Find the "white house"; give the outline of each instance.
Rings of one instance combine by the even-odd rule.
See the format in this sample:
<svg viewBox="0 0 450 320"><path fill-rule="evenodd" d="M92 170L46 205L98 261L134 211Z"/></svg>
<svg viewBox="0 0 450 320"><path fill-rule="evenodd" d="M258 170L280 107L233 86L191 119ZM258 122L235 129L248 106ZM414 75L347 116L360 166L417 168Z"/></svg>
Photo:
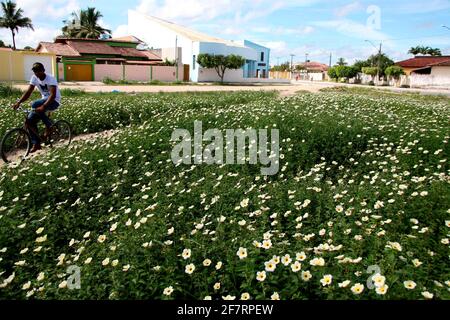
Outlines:
<svg viewBox="0 0 450 320"><path fill-rule="evenodd" d="M196 61L199 54L203 53L227 55L232 54L243 56L246 60L246 63L242 69L236 70L227 70L225 74L224 81L231 82L251 81L256 78L268 78L269 70L270 49L248 41L239 42L226 40L210 36L170 22L132 10L128 10L128 32L141 39L149 46L160 50L163 59L177 60L179 64L184 64L189 65L189 69L190 81L197 82L216 81L220 80L215 70L201 68Z"/></svg>

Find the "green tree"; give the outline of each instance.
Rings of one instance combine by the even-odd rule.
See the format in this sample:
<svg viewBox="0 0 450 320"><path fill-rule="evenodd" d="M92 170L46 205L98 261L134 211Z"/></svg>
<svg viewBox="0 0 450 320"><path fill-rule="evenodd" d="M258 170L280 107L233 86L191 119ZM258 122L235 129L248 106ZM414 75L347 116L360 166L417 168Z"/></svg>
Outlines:
<svg viewBox="0 0 450 320"><path fill-rule="evenodd" d="M370 67L370 63L366 60L357 60L353 65L353 67L357 69L359 71L357 72L362 72L362 69L365 67Z"/></svg>
<svg viewBox="0 0 450 320"><path fill-rule="evenodd" d="M35 49L30 46L26 46L25 45L24 50L35 51L33 50Z"/></svg>
<svg viewBox="0 0 450 320"><path fill-rule="evenodd" d="M388 77L392 77L396 79L398 79L400 76L405 74L404 69L399 66L391 66L387 68L386 67L385 73Z"/></svg>
<svg viewBox="0 0 450 320"><path fill-rule="evenodd" d="M4 40L0 40L0 47L7 47L6 44L2 41Z"/></svg>
<svg viewBox="0 0 450 320"><path fill-rule="evenodd" d="M66 20L62 22L66 25L62 28L63 36L66 37L79 38L98 39L104 35L110 36L111 30L103 28L99 24L99 20L104 16L98 11L92 7L88 7L87 10L81 10L79 16L76 12L72 13L73 20L68 21Z"/></svg>
<svg viewBox="0 0 450 320"><path fill-rule="evenodd" d="M286 71L290 71L290 64L287 60L285 63L283 63L280 65L275 66L271 68L271 71L279 71L283 72Z"/></svg>
<svg viewBox="0 0 450 320"><path fill-rule="evenodd" d="M351 66L337 66L336 69L336 74L338 78L342 78L347 79L353 78L357 75L358 71L357 69Z"/></svg>
<svg viewBox="0 0 450 320"><path fill-rule="evenodd" d="M361 70L364 74L372 76L376 76L378 72L378 68L376 67L363 67Z"/></svg>
<svg viewBox="0 0 450 320"><path fill-rule="evenodd" d="M222 83L224 82L224 76L227 69L238 69L242 67L245 63L245 58L241 56L232 54L227 56L222 55L198 54L197 62L201 67L211 69L215 69L217 73L220 78Z"/></svg>
<svg viewBox="0 0 450 320"><path fill-rule="evenodd" d="M407 52L410 54L412 54L416 56L420 54L422 55L441 56L442 56L442 54L441 50L437 48L433 48L426 46L415 46L417 47L413 47Z"/></svg>
<svg viewBox="0 0 450 320"><path fill-rule="evenodd" d="M338 65L328 69L328 74L331 79L348 79L356 77L358 73L358 69L352 66L340 66Z"/></svg>
<svg viewBox="0 0 450 320"><path fill-rule="evenodd" d="M338 76L336 70L337 67L332 67L330 68L329 68L327 72L329 77L332 79L338 79Z"/></svg>
<svg viewBox="0 0 450 320"><path fill-rule="evenodd" d="M175 60L171 61L166 58L165 57L165 61L162 63L160 64L163 66L176 66L176 62Z"/></svg>
<svg viewBox="0 0 450 320"><path fill-rule="evenodd" d="M380 71L380 76L384 76L385 75L384 70L389 67L393 65L394 65L394 61L389 58L386 54L382 53L380 54L373 55L368 58L367 62L369 66L374 67L378 67L379 65Z"/></svg>
<svg viewBox="0 0 450 320"><path fill-rule="evenodd" d="M13 2L9 0L1 3L2 11L2 15L0 18L0 28L6 28L10 30L12 34L13 45L13 49L16 50L15 36L18 32L20 28L28 28L34 30L31 19L23 16L23 12L24 12L21 8L17 8L17 4Z"/></svg>
<svg viewBox="0 0 450 320"><path fill-rule="evenodd" d="M346 63L344 58L340 58L338 59L336 64L339 66L345 66L347 65L347 61Z"/></svg>

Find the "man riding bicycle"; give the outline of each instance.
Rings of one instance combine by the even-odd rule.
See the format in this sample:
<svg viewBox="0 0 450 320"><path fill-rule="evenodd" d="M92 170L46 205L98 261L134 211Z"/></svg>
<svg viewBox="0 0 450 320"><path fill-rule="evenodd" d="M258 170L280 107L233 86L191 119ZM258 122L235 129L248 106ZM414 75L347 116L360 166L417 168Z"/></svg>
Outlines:
<svg viewBox="0 0 450 320"><path fill-rule="evenodd" d="M52 123L46 112L58 110L61 100L61 94L59 89L57 80L53 76L46 73L42 63L37 62L33 64L32 70L35 74L31 77L29 88L17 102L13 106L14 109L19 108L22 103L29 99L36 86L41 94L42 98L33 102L31 105L32 109L27 118L26 125L30 134L33 147L29 153L33 153L41 149L41 140L38 134L37 124L41 119L47 128L43 137L48 138L51 132Z"/></svg>

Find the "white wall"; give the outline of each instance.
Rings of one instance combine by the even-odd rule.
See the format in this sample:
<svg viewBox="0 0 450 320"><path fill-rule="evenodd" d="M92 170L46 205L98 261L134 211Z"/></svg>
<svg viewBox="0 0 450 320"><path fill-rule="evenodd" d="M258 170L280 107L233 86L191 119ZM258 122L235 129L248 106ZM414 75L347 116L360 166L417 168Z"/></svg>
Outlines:
<svg viewBox="0 0 450 320"><path fill-rule="evenodd" d="M53 57L51 56L38 55L26 54L28 55L24 55L24 76L25 80L29 81L34 73L31 69L34 63L39 62L43 64L47 73L56 76L56 74L53 74L53 70L52 65Z"/></svg>
<svg viewBox="0 0 450 320"><path fill-rule="evenodd" d="M222 43L202 42L200 44L200 53L206 53L220 55L228 55L232 54L244 56L248 60L259 60L258 57L259 56L257 51L251 48L246 47L234 46L229 46Z"/></svg>
<svg viewBox="0 0 450 320"><path fill-rule="evenodd" d="M443 77L450 77L450 66L433 66L431 70L431 74L432 76Z"/></svg>
<svg viewBox="0 0 450 320"><path fill-rule="evenodd" d="M207 69L201 68L199 72L198 79L199 82L216 82L221 81L220 78L215 70L216 69ZM224 81L227 82L243 82L244 77L243 76L243 72L242 68L237 70L226 70L225 72Z"/></svg>
<svg viewBox="0 0 450 320"><path fill-rule="evenodd" d="M248 60L258 60L258 52L251 48L246 47L230 46L220 43L202 42L198 44L198 51L196 50L194 51L197 57L199 53L206 53L218 55L228 55L233 54L240 55L244 57ZM220 81L219 77L214 69L207 69L201 68L197 63L196 70L190 72L194 73L192 77L194 81L203 82ZM244 82L244 72L243 68L236 70L226 70L224 80L226 82ZM198 79L194 80L197 75L198 75Z"/></svg>
<svg viewBox="0 0 450 320"><path fill-rule="evenodd" d="M411 87L418 87L416 88L425 87L443 87L447 88L450 87L450 75L439 76L431 75L425 75L415 74L413 73L410 77L410 83Z"/></svg>
<svg viewBox="0 0 450 320"><path fill-rule="evenodd" d="M150 19L136 11L130 10L128 12L128 29L129 33L147 43L148 46L157 49L171 50L175 51L175 44L182 49L181 55L180 64L188 64L191 66L190 75L191 81L196 81L197 76L192 67L193 54L198 55L198 51L193 53L198 46L198 43L194 42L186 37L179 35L173 31Z"/></svg>
<svg viewBox="0 0 450 320"><path fill-rule="evenodd" d="M58 73L59 77L58 82L63 81L64 81L64 64L62 63L57 63Z"/></svg>
<svg viewBox="0 0 450 320"><path fill-rule="evenodd" d="M132 10L128 10L128 29L129 33L146 42L148 46L157 49L165 48L165 50L169 50L171 48L175 53L175 44L182 49L182 59L181 63L186 64L190 64L190 60L187 60L187 57L192 48L192 41L183 36L179 35L170 29L164 27L160 24L148 18L144 15Z"/></svg>
<svg viewBox="0 0 450 320"><path fill-rule="evenodd" d="M170 61L175 61L177 57L178 58L181 64L183 59L182 55L182 51L183 51L181 47L178 47L178 51L176 54L174 46L173 47L165 48L161 48L161 56L160 56L163 61L165 61L165 59L168 59Z"/></svg>

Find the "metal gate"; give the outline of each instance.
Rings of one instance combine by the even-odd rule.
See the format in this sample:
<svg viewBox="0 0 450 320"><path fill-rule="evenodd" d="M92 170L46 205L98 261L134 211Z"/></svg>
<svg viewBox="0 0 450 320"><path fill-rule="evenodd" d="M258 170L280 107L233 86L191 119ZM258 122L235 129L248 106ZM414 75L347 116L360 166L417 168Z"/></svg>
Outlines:
<svg viewBox="0 0 450 320"><path fill-rule="evenodd" d="M93 74L92 65L90 64L66 64L65 67L65 81L92 81L93 79Z"/></svg>

